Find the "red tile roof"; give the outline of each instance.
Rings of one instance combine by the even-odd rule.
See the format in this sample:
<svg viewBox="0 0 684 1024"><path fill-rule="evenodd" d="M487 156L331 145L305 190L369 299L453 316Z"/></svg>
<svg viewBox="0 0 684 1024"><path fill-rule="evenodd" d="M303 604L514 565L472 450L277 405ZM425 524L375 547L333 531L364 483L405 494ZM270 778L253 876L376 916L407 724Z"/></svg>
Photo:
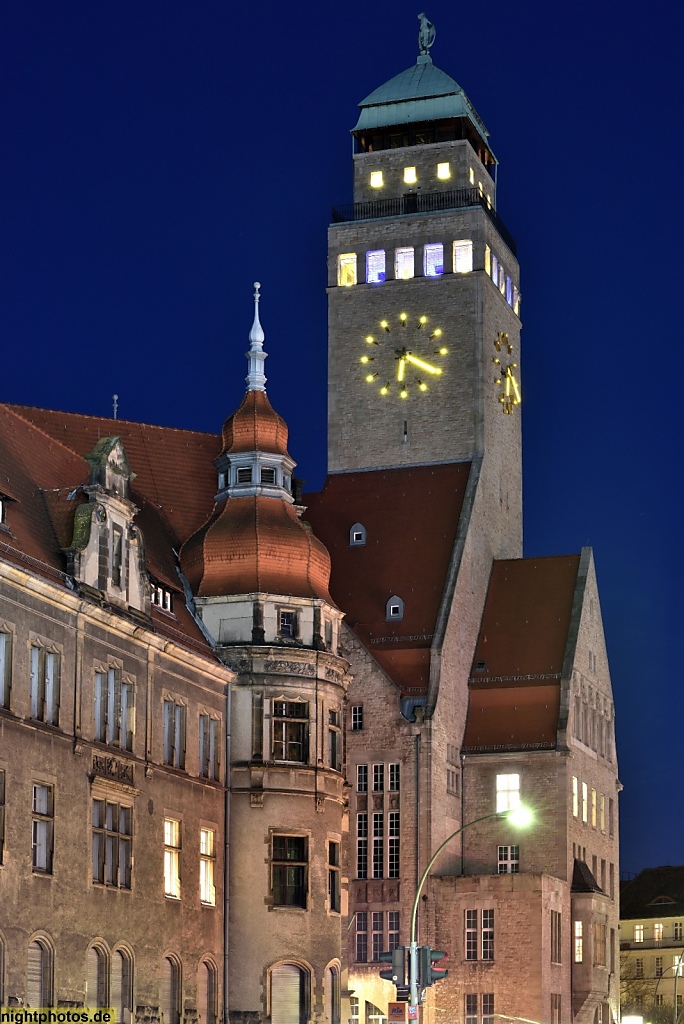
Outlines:
<svg viewBox="0 0 684 1024"><path fill-rule="evenodd" d="M223 452L234 454L243 452L262 451L287 456L288 428L283 419L275 412L265 392L253 390L246 393L241 404L234 414L225 421L222 432Z"/></svg>
<svg viewBox="0 0 684 1024"><path fill-rule="evenodd" d="M566 648L580 555L495 561L493 566L469 684L469 708L464 745L465 749L519 749L556 745L560 694L560 680Z"/></svg>
<svg viewBox="0 0 684 1024"><path fill-rule="evenodd" d="M401 690L407 695L424 693L429 682L430 651L470 469L470 463L438 465L329 475L320 494L303 496L308 508L305 516L330 553L332 561L330 588L333 599L346 613L346 622ZM386 621L386 603L394 595L406 603L402 621ZM359 522L366 528L367 538L364 546L350 546L350 528Z"/></svg>

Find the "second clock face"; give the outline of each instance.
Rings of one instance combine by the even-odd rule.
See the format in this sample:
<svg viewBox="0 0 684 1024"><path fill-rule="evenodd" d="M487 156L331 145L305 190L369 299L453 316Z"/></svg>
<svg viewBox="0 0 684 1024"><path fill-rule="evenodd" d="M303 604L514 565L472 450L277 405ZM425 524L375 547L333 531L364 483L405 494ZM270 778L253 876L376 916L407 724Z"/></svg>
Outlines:
<svg viewBox="0 0 684 1024"><path fill-rule="evenodd" d="M373 387L382 398L403 400L427 394L444 373L445 357L449 354L444 342L442 328L432 323L428 315L412 316L404 311L394 316L379 321L374 331L365 336L363 352L359 360L366 384Z"/></svg>

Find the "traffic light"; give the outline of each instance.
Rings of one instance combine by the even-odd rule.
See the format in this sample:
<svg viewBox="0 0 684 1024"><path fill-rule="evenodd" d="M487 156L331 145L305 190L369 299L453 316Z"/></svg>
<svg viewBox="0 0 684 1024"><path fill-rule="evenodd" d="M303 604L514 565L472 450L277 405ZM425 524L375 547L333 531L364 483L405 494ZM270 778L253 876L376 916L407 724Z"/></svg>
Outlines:
<svg viewBox="0 0 684 1024"><path fill-rule="evenodd" d="M387 968L379 971L380 976L383 980L387 980L398 986L405 986L405 951L404 947L398 946L391 952L381 952L379 961L392 964L391 969Z"/></svg>
<svg viewBox="0 0 684 1024"><path fill-rule="evenodd" d="M435 950L428 946L421 946L419 949L419 987L425 988L448 976L448 969L434 967L434 965L448 956L445 951Z"/></svg>

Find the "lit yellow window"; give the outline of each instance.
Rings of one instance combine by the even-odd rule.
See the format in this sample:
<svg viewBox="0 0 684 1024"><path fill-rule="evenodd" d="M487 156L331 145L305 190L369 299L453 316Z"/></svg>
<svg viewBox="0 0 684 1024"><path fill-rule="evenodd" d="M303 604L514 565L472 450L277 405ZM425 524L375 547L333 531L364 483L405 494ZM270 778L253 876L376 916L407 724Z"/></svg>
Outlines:
<svg viewBox="0 0 684 1024"><path fill-rule="evenodd" d="M491 274L491 251L489 246L485 244L485 271L489 274Z"/></svg>
<svg viewBox="0 0 684 1024"><path fill-rule="evenodd" d="M357 260L355 252L338 255L338 286L351 286L357 284Z"/></svg>
<svg viewBox="0 0 684 1024"><path fill-rule="evenodd" d="M411 167L404 167L404 183L409 184L415 184L417 181L417 176L416 167L415 166Z"/></svg>
<svg viewBox="0 0 684 1024"><path fill-rule="evenodd" d="M379 188L383 187L384 183L383 178L383 171L371 171L370 178L370 186L373 188Z"/></svg>
<svg viewBox="0 0 684 1024"><path fill-rule="evenodd" d="M471 185L474 185L475 183L474 171L473 168L469 168L469 180Z"/></svg>
<svg viewBox="0 0 684 1024"><path fill-rule="evenodd" d="M468 240L459 240L453 242L453 273L470 273L473 269L473 248L472 241Z"/></svg>
<svg viewBox="0 0 684 1024"><path fill-rule="evenodd" d="M400 280L407 280L414 277L414 269L415 265L414 258L414 247L404 247L395 250L395 279Z"/></svg>
<svg viewBox="0 0 684 1024"><path fill-rule="evenodd" d="M450 166L449 162L440 162L437 166L437 176L439 180L446 180L450 179L451 175Z"/></svg>
<svg viewBox="0 0 684 1024"><path fill-rule="evenodd" d="M484 189L481 181L478 181L478 189L480 196L484 196Z"/></svg>

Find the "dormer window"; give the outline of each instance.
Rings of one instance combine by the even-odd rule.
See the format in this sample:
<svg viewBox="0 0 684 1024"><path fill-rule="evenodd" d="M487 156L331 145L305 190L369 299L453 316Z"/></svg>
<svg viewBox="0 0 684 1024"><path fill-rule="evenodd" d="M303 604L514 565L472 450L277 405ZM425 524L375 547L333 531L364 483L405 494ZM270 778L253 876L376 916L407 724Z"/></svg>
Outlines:
<svg viewBox="0 0 684 1024"><path fill-rule="evenodd" d="M172 611L172 590L159 584L152 583L152 587L151 600L154 605L171 613Z"/></svg>
<svg viewBox="0 0 684 1024"><path fill-rule="evenodd" d="M349 540L350 546L364 546L366 542L367 534L365 527L359 523L355 523L350 530L350 538Z"/></svg>
<svg viewBox="0 0 684 1024"><path fill-rule="evenodd" d="M386 605L386 621L402 621L404 614L404 603L402 599L395 595L389 599Z"/></svg>
<svg viewBox="0 0 684 1024"><path fill-rule="evenodd" d="M237 468L237 484L246 484L252 482L252 468L250 467Z"/></svg>
<svg viewBox="0 0 684 1024"><path fill-rule="evenodd" d="M267 467L262 467L260 477L262 484L275 484L276 480L276 476L275 469Z"/></svg>

